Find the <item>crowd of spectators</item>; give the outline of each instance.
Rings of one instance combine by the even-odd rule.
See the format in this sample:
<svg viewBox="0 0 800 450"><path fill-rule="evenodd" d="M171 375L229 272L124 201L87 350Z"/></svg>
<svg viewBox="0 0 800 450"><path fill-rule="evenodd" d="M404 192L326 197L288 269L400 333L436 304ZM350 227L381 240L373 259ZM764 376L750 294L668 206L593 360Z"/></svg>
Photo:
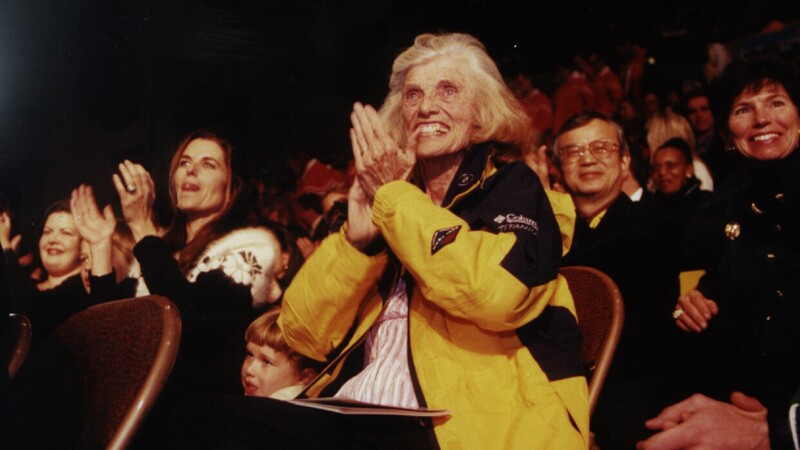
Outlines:
<svg viewBox="0 0 800 450"><path fill-rule="evenodd" d="M185 402L212 394L283 398L330 393L332 363L353 347L380 341L378 330L411 336L399 341L421 359L390 353L390 363L405 359L405 375L379 368L377 374L402 385L400 407L453 406L454 418L397 427L447 447L468 435L495 431L511 446L530 438L544 446L588 441L585 385L568 366L575 320L571 297L562 293L557 266L584 265L601 269L617 283L625 303L626 319L619 347L590 427L600 448L683 448L708 443L727 448L798 448L794 392L800 383L797 211L798 111L798 53L792 50L732 60L728 71L707 69L708 77L656 88L643 82L647 51L630 43L625 60L613 68L602 51L580 54L556 70L558 83L548 96L526 72L500 75L496 68L455 71L452 46L474 52L485 67L495 67L480 43L468 35L421 35L412 49L434 55L398 57L387 102L379 112L357 102L351 115L354 159L328 162L298 155L275 180L248 176L231 141L222 130L192 131L176 147L169 173L170 222L160 224L153 209L157 189L147 168L126 159L108 179L118 193L119 205L98 205L91 187L81 184L46 210L36 251L25 255L13 231L13 205L0 204L0 243L5 251L11 297L6 309L29 316L38 341L79 311L102 302L154 293L170 298L180 308L183 330L180 353L168 385L136 445L148 447L172 431L164 425L190 428L200 419L206 434L220 431L209 420L246 406L248 420L268 409L291 415L294 410L265 403L194 403L189 416ZM553 434L539 434L531 405L508 401L490 424L475 410L479 397L491 394L529 396L548 406L535 412ZM504 101L506 122L524 118L525 132L463 126L467 119ZM446 146L446 162L432 145L415 147L415 158L396 150L425 137L434 140L452 129L464 134ZM363 372L339 388L356 397L364 390ZM540 385L535 389L509 376L532 368ZM501 312L477 300L477 296L518 303ZM529 418L530 431L519 431L509 413ZM489 383L519 383L518 390L488 389ZM458 97L466 87L480 86L482 96ZM466 363L485 366L486 372L472 378ZM370 356L356 353L368 365L384 357L379 350ZM461 79L457 77L497 77L497 83ZM548 339L564 339L553 348L542 349ZM437 358L451 370L429 368ZM321 330L305 330L313 316ZM513 363L503 365L493 357L503 354ZM406 321L406 328L393 329L392 320ZM429 119L440 110L448 119ZM715 66L721 50L714 45Z"/></svg>

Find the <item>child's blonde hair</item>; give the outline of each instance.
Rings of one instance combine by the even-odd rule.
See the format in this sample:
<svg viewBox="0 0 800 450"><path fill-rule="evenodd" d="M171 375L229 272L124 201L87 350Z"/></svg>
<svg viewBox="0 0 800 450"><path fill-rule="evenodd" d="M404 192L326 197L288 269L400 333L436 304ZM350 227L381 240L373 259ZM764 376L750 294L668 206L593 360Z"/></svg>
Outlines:
<svg viewBox="0 0 800 450"><path fill-rule="evenodd" d="M270 346L274 351L283 353L296 364L298 370L300 371L308 367L316 369L313 365L311 360L293 350L286 342L282 332L277 322L281 309L279 305L262 314L250 324L245 333L245 341L254 343L260 346Z"/></svg>

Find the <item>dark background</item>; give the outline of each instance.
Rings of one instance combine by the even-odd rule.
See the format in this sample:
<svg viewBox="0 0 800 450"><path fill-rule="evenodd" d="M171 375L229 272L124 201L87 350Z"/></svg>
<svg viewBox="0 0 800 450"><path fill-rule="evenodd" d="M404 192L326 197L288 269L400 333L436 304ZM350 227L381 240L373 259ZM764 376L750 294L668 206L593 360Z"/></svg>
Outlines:
<svg viewBox="0 0 800 450"><path fill-rule="evenodd" d="M160 187L165 184L168 161L182 135L199 126L225 126L237 137L238 148L252 174L268 178L286 172L286 156L300 150L327 158L348 153L349 112L355 99L379 105L385 93L392 59L421 32L452 31L469 32L483 41L506 75L522 67L533 72L541 80L550 80L556 64L587 48L612 47L629 39L642 43L658 60L664 72L702 65L705 41L711 39L725 42L757 32L772 18L790 22L800 17L797 0L622 2L594 2L571 0L512 2L481 0L434 2L390 0L358 1L271 1L253 2L180 0L80 1L3 0L0 6L0 189L16 211L15 226L35 237L42 210L83 181L94 185L101 202L118 203L110 179L117 163L126 158L145 164Z"/></svg>

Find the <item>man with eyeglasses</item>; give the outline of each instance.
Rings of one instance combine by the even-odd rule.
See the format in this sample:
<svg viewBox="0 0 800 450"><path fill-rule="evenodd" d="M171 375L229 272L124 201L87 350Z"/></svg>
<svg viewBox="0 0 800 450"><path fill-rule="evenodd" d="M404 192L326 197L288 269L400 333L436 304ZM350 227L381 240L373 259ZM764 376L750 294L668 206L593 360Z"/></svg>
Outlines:
<svg viewBox="0 0 800 450"><path fill-rule="evenodd" d="M619 286L625 306L625 321L621 340L592 421L592 429L601 448L634 448L637 440L650 434L643 425L652 412L658 413L663 400L669 398L681 399L681 392L671 392L676 369L683 368L684 364L676 364L675 350L683 337L675 331L669 315L678 291L678 270L674 260L679 248L663 217L647 202L632 202L621 189L630 160L627 143L621 127L600 113L590 111L575 115L568 119L556 135L553 152L565 186L575 204L577 215L573 244L570 250L562 259L562 266L579 265L594 267L608 274Z"/></svg>

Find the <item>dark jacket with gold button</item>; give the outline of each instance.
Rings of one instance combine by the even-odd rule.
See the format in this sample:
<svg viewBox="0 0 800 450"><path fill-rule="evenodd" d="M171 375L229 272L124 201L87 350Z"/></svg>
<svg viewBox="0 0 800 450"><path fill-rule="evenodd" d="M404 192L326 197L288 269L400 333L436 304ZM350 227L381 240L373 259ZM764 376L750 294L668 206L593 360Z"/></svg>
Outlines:
<svg viewBox="0 0 800 450"><path fill-rule="evenodd" d="M800 152L796 150L785 159L773 161L749 161L729 177L710 202L689 225L689 233L709 257L705 274L698 288L707 298L717 301L720 310L718 316L711 320L707 333L708 359L709 369L716 369L714 383L718 396L728 395L731 390L740 390L759 399L767 406L786 404L800 383L800 250ZM780 406L773 406L770 410L785 416L787 410Z"/></svg>

